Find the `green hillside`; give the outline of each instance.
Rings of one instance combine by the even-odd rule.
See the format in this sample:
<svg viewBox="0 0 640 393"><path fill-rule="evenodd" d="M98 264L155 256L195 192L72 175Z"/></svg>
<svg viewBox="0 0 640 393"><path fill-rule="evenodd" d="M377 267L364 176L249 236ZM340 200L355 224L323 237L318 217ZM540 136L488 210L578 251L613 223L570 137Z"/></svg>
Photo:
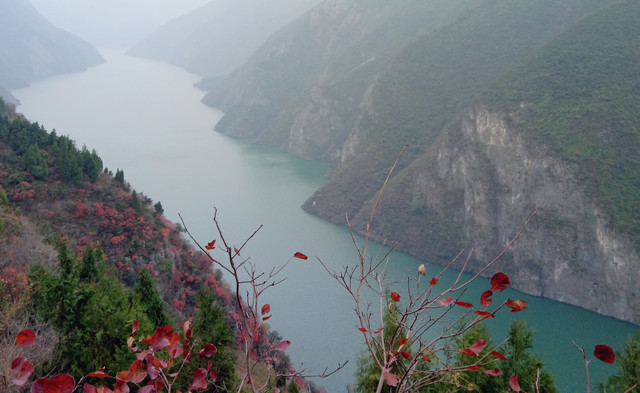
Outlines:
<svg viewBox="0 0 640 393"><path fill-rule="evenodd" d="M637 22L640 17L640 3L624 0L586 18L578 25L557 38L531 56L527 63L512 72L482 96L482 102L490 103L494 109L515 113L513 117L514 125L524 128L535 142L552 148L565 159L578 165L581 182L612 218L611 225L622 234L640 234L640 94L640 26ZM636 245L640 248L640 239L635 235Z"/></svg>

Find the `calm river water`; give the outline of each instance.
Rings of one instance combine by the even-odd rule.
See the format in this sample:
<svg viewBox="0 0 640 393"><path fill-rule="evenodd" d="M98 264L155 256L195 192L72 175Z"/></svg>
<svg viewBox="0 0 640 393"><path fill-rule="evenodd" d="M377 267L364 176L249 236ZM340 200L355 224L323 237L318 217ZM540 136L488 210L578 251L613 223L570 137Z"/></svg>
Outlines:
<svg viewBox="0 0 640 393"><path fill-rule="evenodd" d="M109 61L85 72L51 78L12 93L21 100L20 111L49 130L53 129L98 152L110 170L121 168L133 188L162 203L167 216L176 223L180 213L190 230L201 243L217 238L212 218L216 207L227 239L239 245L260 225L264 225L244 253L265 270L285 261L298 250L312 257L307 261L294 260L285 271L286 280L266 294L265 301L271 303L273 316L268 322L292 344L287 351L296 364L302 364L307 373L319 373L349 359L348 366L331 377L315 382L333 393L346 392L346 385L352 383L357 355L363 348L349 298L318 264L317 257L336 270L356 262L357 253L345 228L327 223L303 212L299 207L325 180L326 164L297 159L270 148L228 138L212 130L222 113L199 103L204 93L192 87L199 77L167 64L124 56L120 51L106 50L102 53ZM619 351L627 338L635 334L638 327L573 307L509 290L503 297L520 298L529 302L529 309L517 314L505 313L487 322L497 343L504 338L512 315L524 319L536 333L536 352L542 356L549 370L554 371L560 392L585 391L585 374L581 356L571 343L571 338L589 351L596 344L607 343ZM391 279L402 279L422 262L401 253L392 253L389 263ZM592 381L600 381L617 368L595 361L590 364ZM476 299L489 284L483 279L469 292L469 299ZM434 266L427 266L432 273L439 269Z"/></svg>

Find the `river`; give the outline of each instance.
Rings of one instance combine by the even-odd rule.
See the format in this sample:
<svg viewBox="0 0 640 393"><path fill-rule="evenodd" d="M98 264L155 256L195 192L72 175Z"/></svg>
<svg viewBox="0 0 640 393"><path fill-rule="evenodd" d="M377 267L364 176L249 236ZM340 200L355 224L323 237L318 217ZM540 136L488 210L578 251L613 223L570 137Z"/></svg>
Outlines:
<svg viewBox="0 0 640 393"><path fill-rule="evenodd" d="M264 271L287 260L297 251L310 255L309 261L294 260L285 269L286 280L265 294L265 301L271 304L273 316L268 323L293 344L286 351L308 373L319 373L349 359L346 368L328 378L314 381L332 393L344 392L353 379L357 355L364 347L354 316L352 303L344 290L320 267L319 259L336 271L354 263L358 257L347 230L304 213L299 207L325 180L328 165L294 158L275 149L229 138L215 132L213 127L223 114L200 103L203 92L192 87L199 78L176 67L153 61L124 56L120 50L102 50L108 61L85 72L54 77L12 92L21 102L18 110L47 129L74 138L78 145L95 149L111 171L121 168L134 189L162 203L168 219L178 223L180 213L195 238L204 243L217 238L212 219L215 207L227 239L239 246L259 225L265 225L250 242L244 256L248 256ZM581 355L571 343L572 339L589 351L596 344L608 344L620 351L627 338L635 334L637 326L605 317L571 306L522 294L510 289L502 296L527 300L529 308L518 314L505 313L487 322L496 343L504 339L511 317L526 319L528 327L535 329L535 352L541 355L548 369L555 373L559 392L585 391L586 379ZM404 278L422 262L395 251L389 258L389 277L393 280ZM594 385L618 368L596 361L589 365ZM469 292L469 298L474 299L489 286L486 280L479 280ZM436 266L428 265L429 275L440 269Z"/></svg>

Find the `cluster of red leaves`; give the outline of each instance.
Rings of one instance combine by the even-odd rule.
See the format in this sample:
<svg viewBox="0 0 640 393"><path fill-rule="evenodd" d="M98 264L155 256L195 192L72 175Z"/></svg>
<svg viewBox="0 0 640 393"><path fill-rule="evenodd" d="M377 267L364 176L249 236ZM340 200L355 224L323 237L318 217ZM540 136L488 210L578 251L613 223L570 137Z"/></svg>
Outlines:
<svg viewBox="0 0 640 393"><path fill-rule="evenodd" d="M89 374L85 377L112 378L116 380L113 390L103 385L95 386L87 383L83 385L82 393L130 393L129 383L136 384L138 393L157 393L167 386L168 391L179 373L180 368L175 372L170 371L171 367L177 364L180 357L185 364L190 361L191 351L194 344L190 341L192 336L190 319L183 325L185 338L184 343L170 325L157 327L154 333L137 342L146 344L148 349L142 350L136 343L135 335L139 326L137 321L133 321L132 334L127 341L127 345L136 355L137 360L132 363L128 369L118 372L116 376L111 376L102 369ZM70 374L59 374L49 378L38 378L31 384L30 393L72 393L76 388L76 382ZM24 385L33 372L33 366L25 357L19 356L12 360L10 374L12 383L19 386ZM213 362L209 361L207 367L196 369L188 390L202 390L207 388L210 383L215 383L218 377L217 371L211 367ZM33 331L27 329L20 332L16 338L16 345L21 348L29 347L36 342L36 337ZM218 351L214 344L208 343L203 345L199 352L200 356L209 358ZM276 346L276 350L284 351L290 342L282 342ZM168 359L158 356L160 351L165 349ZM146 379L147 383L141 386Z"/></svg>

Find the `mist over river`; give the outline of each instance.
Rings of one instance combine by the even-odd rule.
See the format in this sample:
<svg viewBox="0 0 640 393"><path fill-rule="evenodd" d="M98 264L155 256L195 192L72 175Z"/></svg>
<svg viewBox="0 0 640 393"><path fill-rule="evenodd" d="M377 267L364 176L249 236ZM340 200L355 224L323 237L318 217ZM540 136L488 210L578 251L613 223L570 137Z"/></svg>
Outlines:
<svg viewBox="0 0 640 393"><path fill-rule="evenodd" d="M78 146L96 150L110 170L122 169L133 188L162 204L169 219L178 223L180 213L190 231L201 244L218 238L212 219L216 207L226 240L239 246L259 225L265 225L249 243L242 256L249 256L264 272L284 262L298 250L310 256L308 261L293 260L284 273L285 281L266 293L264 301L270 303L273 317L267 322L285 338L293 343L287 350L295 365L303 364L307 373L316 374L349 359L347 367L328 378L314 381L332 393L346 392L346 385L352 383L358 354L364 347L347 293L319 266L318 258L337 271L357 261L357 254L347 230L304 213L299 206L325 181L328 165L294 158L275 149L229 138L215 132L213 127L223 114L200 103L203 93L192 86L199 78L176 67L157 62L124 56L121 51L103 50L108 62L81 73L55 77L12 92L22 102L18 108L26 117L75 140ZM500 342L505 336L511 318L526 319L528 327L535 329L536 348L549 370L555 373L559 392L585 391L586 379L581 355L571 343L571 338L589 352L595 344L607 344L620 351L627 338L635 334L638 327L574 307L508 290L494 299L518 298L528 301L528 309L516 314L503 313L485 322L491 329L494 342ZM423 262L394 251L389 258L389 280L400 280ZM590 364L592 387L618 368L597 361ZM477 302L481 292L490 286L486 280L478 280L463 299ZM427 276L436 274L441 268L429 264ZM452 273L441 281L443 286L452 279ZM401 284L393 288L402 293Z"/></svg>

